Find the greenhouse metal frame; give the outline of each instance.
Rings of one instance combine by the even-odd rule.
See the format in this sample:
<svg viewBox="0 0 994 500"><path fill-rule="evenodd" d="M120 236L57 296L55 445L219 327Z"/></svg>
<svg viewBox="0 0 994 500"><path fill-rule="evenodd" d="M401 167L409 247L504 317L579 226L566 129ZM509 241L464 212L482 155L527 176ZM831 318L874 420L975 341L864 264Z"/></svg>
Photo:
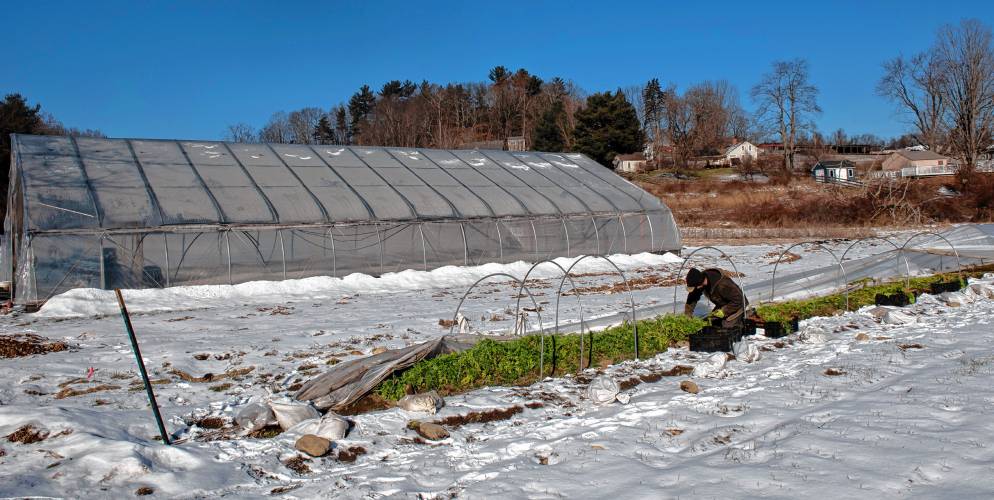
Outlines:
<svg viewBox="0 0 994 500"><path fill-rule="evenodd" d="M448 265L472 265L597 254L677 251L681 241L670 210L656 198L582 154L283 144L249 144L225 142L86 138L12 135L12 161L2 260L5 281L13 281L15 303L35 305L71 288L139 288L236 283L362 273L376 275L410 269L429 270Z"/></svg>

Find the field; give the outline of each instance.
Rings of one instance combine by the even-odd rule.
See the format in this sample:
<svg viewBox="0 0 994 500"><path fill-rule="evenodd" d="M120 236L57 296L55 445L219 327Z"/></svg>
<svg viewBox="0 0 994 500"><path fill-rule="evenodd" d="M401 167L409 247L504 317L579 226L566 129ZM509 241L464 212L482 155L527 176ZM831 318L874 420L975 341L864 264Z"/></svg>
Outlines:
<svg viewBox="0 0 994 500"><path fill-rule="evenodd" d="M322 278L284 282L124 292L174 447L161 444L111 292L79 289L53 299L39 313L0 317L0 461L0 496L119 497L147 494L185 498L212 496L263 497L283 494L294 497L570 497L619 495L623 498L736 496L977 496L994 488L987 475L994 458L982 436L990 434L991 315L994 301L973 293L957 306L927 295L902 312L869 309L802 321L801 333L781 339L751 338L752 352L728 361L675 346L643 359L597 364L580 374L566 362L554 377L489 385L467 381L435 416L388 408L351 415L352 429L325 458L310 458L293 449L294 437L270 428L245 437L231 419L250 402L284 397L329 367L386 348L391 350L440 337L467 287L487 273L502 271L521 276L530 266L520 263L368 277ZM579 296L562 296L561 316L575 321L581 302L586 319L626 311L628 299L605 264L587 260L577 267ZM680 259L670 255L614 256L637 290L632 293L639 309L668 304ZM463 309L472 330L506 334L512 328L517 291L510 283L487 282L469 294ZM785 244L721 246L736 262L745 285L762 283ZM538 268L529 283L549 327L560 277L551 266ZM631 402L594 405L586 395L588 383L599 374L618 380ZM780 269L791 273L827 267L833 260L814 246L801 245ZM407 427L410 420L441 422L451 437L428 441ZM871 243L854 248L855 258L883 252L887 248ZM694 264L727 266L715 257L697 254ZM851 242L839 239L824 244L839 253ZM680 389L686 379L697 383L696 395ZM385 386L379 393L392 399L402 394Z"/></svg>

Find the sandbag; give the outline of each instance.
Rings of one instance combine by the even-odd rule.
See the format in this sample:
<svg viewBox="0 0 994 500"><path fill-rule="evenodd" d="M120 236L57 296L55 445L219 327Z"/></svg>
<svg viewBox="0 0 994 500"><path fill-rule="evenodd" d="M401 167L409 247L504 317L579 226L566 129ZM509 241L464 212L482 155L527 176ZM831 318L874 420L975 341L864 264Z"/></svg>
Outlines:
<svg viewBox="0 0 994 500"><path fill-rule="evenodd" d="M761 353L754 343L743 340L744 341L737 342L733 344L733 353L737 360L749 363L757 361L761 358Z"/></svg>
<svg viewBox="0 0 994 500"><path fill-rule="evenodd" d="M994 299L994 288L991 284L980 282L973 282L966 288L965 293L972 295L978 298Z"/></svg>
<svg viewBox="0 0 994 500"><path fill-rule="evenodd" d="M429 393L406 395L398 401L397 406L407 411L435 414L437 410L444 406L444 399L439 396L436 391L430 391Z"/></svg>
<svg viewBox="0 0 994 500"><path fill-rule="evenodd" d="M712 377L718 375L723 370L728 359L727 354L723 352L719 352L713 354L706 360L696 366L693 371L692 375L696 377Z"/></svg>
<svg viewBox="0 0 994 500"><path fill-rule="evenodd" d="M349 422L344 418L334 413L330 412L318 419L311 419L300 422L285 431L290 435L303 435L312 434L333 441L344 439L349 429Z"/></svg>
<svg viewBox="0 0 994 500"><path fill-rule="evenodd" d="M277 422L283 430L289 429L301 422L307 420L320 418L320 413L310 404L287 401L271 401L269 405L275 415Z"/></svg>
<svg viewBox="0 0 994 500"><path fill-rule="evenodd" d="M917 321L914 317L898 309L888 311L881 319L881 322L885 324L898 325L909 324Z"/></svg>
<svg viewBox="0 0 994 500"><path fill-rule="evenodd" d="M269 406L261 403L250 403L241 409L235 417L235 422L247 432L254 432L267 426L278 424L273 410Z"/></svg>
<svg viewBox="0 0 994 500"><path fill-rule="evenodd" d="M939 295L939 299L947 305L953 307L960 307L973 302L973 298L966 295L966 294L959 292L946 292Z"/></svg>
<svg viewBox="0 0 994 500"><path fill-rule="evenodd" d="M590 400L596 404L607 404L616 400L620 390L618 383L612 378L606 375L601 375L592 380L587 390L587 395Z"/></svg>

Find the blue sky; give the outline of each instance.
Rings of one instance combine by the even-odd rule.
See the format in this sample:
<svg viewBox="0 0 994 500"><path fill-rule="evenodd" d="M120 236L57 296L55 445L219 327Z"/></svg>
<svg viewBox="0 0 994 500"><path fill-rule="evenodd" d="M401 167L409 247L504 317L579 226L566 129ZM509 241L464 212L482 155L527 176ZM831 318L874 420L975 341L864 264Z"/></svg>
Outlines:
<svg viewBox="0 0 994 500"><path fill-rule="evenodd" d="M438 83L485 80L489 68L501 64L513 69L523 67L546 79L556 76L572 79L589 92L615 89L657 77L682 87L707 79L727 79L739 89L745 107L752 109L747 92L776 59L805 58L810 61L812 80L821 89L819 127L825 134L841 127L851 134L867 132L885 136L900 135L906 128L891 105L873 93L883 60L902 54L912 54L929 46L938 27L970 16L994 26L994 7L983 1L745 2L405 2L97 1L53 2L9 0L0 6L4 21L0 36L4 52L0 68L0 93L20 92L70 126L99 129L113 137L219 139L228 124L243 121L260 127L272 112L310 106L327 108L346 99L364 82L376 88L389 79L427 80Z"/></svg>

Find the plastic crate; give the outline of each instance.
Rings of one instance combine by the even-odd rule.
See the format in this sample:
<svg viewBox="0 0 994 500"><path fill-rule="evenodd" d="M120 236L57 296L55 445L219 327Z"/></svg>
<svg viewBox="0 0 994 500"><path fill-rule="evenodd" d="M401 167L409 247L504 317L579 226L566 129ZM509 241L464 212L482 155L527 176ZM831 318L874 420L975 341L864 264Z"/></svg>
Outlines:
<svg viewBox="0 0 994 500"><path fill-rule="evenodd" d="M911 301L907 294L902 292L896 292L898 293L886 294L875 294L875 304L879 306L890 306L903 307L909 305Z"/></svg>
<svg viewBox="0 0 994 500"><path fill-rule="evenodd" d="M956 292L962 289L960 281L953 281L951 282L939 282L930 284L930 290L933 295L936 295L947 292Z"/></svg>
<svg viewBox="0 0 994 500"><path fill-rule="evenodd" d="M799 320L795 318L790 321L790 323L786 325L779 322L772 322L768 321L763 324L764 335L768 338L781 338L799 330Z"/></svg>
<svg viewBox="0 0 994 500"><path fill-rule="evenodd" d="M732 349L732 344L740 339L742 335L742 328L725 328L709 326L703 328L698 332L689 336L690 348L691 351L705 352L730 352Z"/></svg>

